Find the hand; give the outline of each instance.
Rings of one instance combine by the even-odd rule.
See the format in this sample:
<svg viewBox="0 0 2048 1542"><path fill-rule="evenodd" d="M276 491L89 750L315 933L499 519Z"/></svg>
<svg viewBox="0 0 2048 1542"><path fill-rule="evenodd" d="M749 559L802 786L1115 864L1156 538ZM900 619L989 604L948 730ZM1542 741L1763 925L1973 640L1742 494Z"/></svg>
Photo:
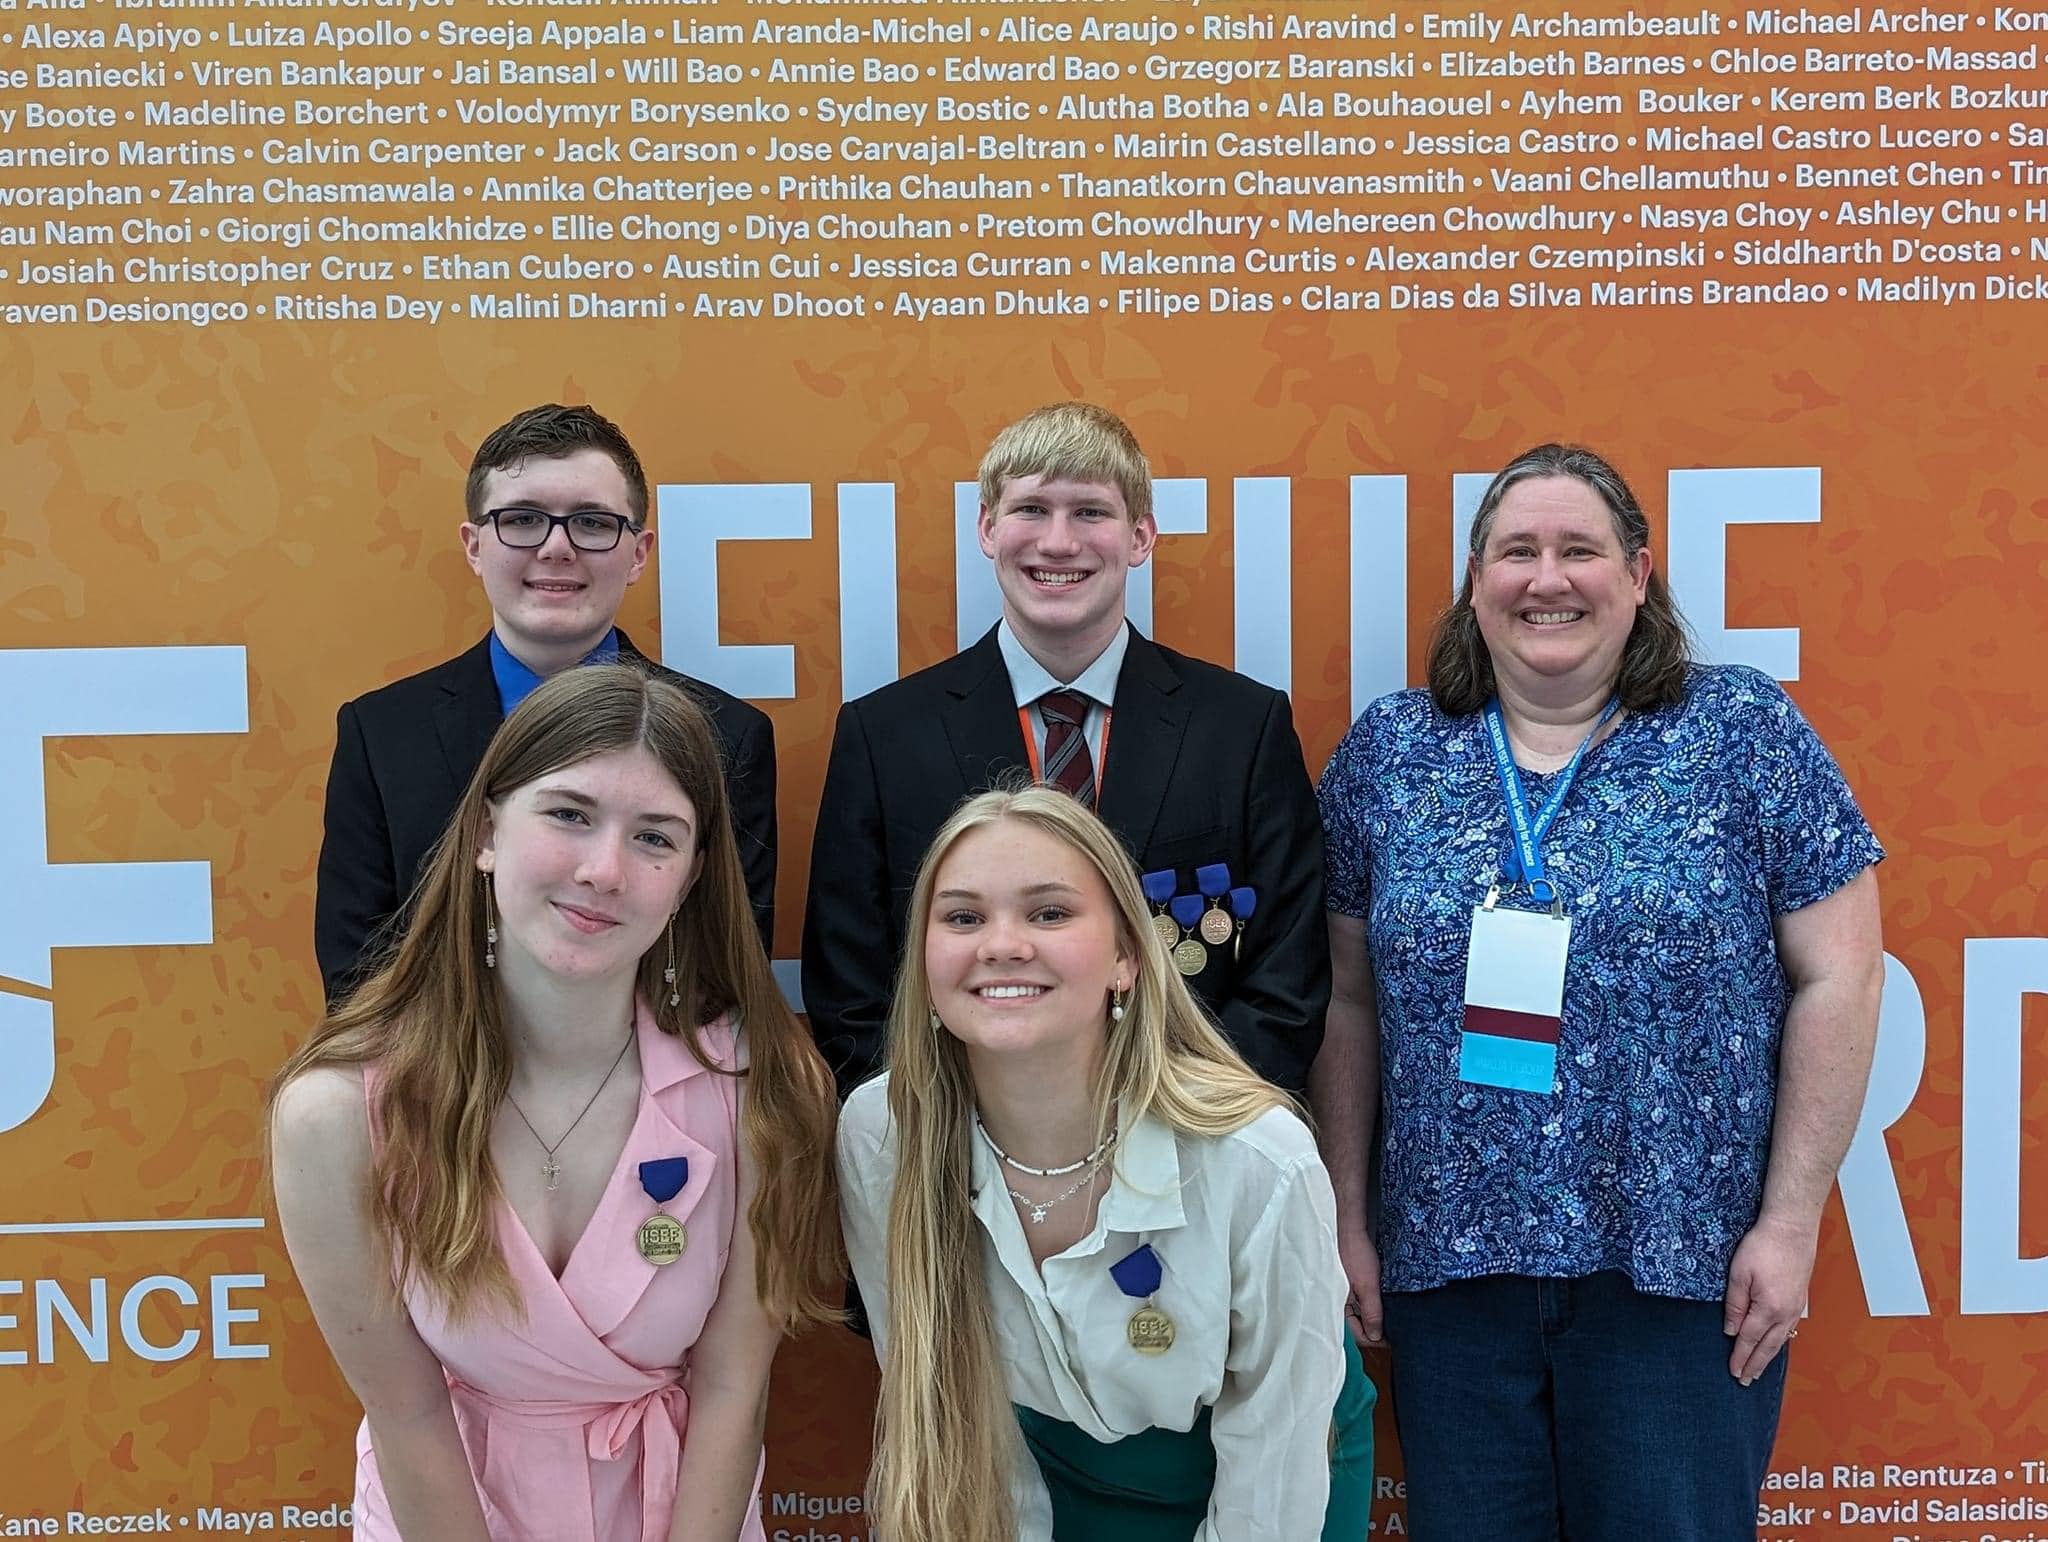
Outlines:
<svg viewBox="0 0 2048 1542"><path fill-rule="evenodd" d="M1338 1245L1343 1268L1351 1289L1345 1316L1354 1337L1362 1347L1384 1343L1379 1259L1367 1228L1361 1225L1339 1226Z"/></svg>
<svg viewBox="0 0 2048 1542"><path fill-rule="evenodd" d="M1731 1260L1724 1306L1724 1333L1734 1338L1729 1371L1746 1387L1761 1376L1790 1337L1795 1334L1808 1302L1808 1291L1817 1245L1817 1229L1762 1219L1743 1237Z"/></svg>

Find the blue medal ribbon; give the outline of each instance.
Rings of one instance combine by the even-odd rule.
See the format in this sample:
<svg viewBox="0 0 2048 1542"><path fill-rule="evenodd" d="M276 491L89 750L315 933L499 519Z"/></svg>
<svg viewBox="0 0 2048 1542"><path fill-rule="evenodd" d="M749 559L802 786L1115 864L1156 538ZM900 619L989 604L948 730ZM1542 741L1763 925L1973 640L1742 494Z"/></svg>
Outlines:
<svg viewBox="0 0 2048 1542"><path fill-rule="evenodd" d="M1229 892L1228 901L1230 909L1240 922L1246 921L1254 914L1256 906L1256 895L1254 889L1248 886L1232 888Z"/></svg>
<svg viewBox="0 0 2048 1542"><path fill-rule="evenodd" d="M1172 898L1177 882L1177 875L1172 869L1145 873L1141 877L1141 886L1146 899L1156 906L1164 906Z"/></svg>
<svg viewBox="0 0 2048 1542"><path fill-rule="evenodd" d="M1173 897L1170 908L1173 918L1185 929L1192 929L1197 925L1205 908L1202 896L1198 894L1184 894Z"/></svg>
<svg viewBox="0 0 2048 1542"><path fill-rule="evenodd" d="M688 1181L689 1165L687 1157L678 1156L641 1162L638 1166L639 1179L644 1191L659 1205L671 1199L685 1187Z"/></svg>
<svg viewBox="0 0 2048 1542"><path fill-rule="evenodd" d="M1149 1299L1158 1289L1163 1277L1163 1266L1150 1244L1143 1244L1109 1267L1113 1280L1126 1296L1140 1300Z"/></svg>
<svg viewBox="0 0 2048 1542"><path fill-rule="evenodd" d="M1202 895L1213 900L1221 898L1231 890L1230 874L1227 864L1217 863L1198 867L1195 872L1198 887Z"/></svg>
<svg viewBox="0 0 2048 1542"><path fill-rule="evenodd" d="M1598 733L1620 708L1618 700L1610 699L1595 725L1559 773L1543 808L1531 815L1497 700L1489 702L1483 712L1516 848L1502 871L1504 879L1527 882L1534 897L1544 905L1556 902L1556 889L1547 879L1539 847L1566 798L1584 758Z"/></svg>

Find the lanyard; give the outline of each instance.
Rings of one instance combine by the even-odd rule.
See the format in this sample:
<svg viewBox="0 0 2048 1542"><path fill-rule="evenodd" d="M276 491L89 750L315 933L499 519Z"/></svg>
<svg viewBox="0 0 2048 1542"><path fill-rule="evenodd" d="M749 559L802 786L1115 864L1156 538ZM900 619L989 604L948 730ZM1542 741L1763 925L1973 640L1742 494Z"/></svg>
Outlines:
<svg viewBox="0 0 2048 1542"><path fill-rule="evenodd" d="M1018 708L1020 724L1033 780L1042 780L1042 761L1031 704ZM1095 758L1095 797L1098 808L1101 799L1110 729L1113 718L1113 709L1105 703L1100 746ZM1080 731L1085 732L1085 723Z"/></svg>
<svg viewBox="0 0 2048 1542"><path fill-rule="evenodd" d="M1515 853L1503 875L1511 881L1527 881L1534 897L1541 903L1556 905L1555 888L1547 881L1540 850L1542 840L1555 819L1592 742L1618 709L1618 700L1610 699L1595 725L1560 772L1544 806L1531 816L1497 701L1490 701L1483 711L1514 839Z"/></svg>

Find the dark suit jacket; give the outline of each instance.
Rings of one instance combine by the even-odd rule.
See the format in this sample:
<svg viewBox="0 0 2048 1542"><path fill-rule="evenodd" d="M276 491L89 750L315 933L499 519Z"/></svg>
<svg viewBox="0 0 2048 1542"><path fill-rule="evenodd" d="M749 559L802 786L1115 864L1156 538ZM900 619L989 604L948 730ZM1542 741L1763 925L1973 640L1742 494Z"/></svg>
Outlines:
<svg viewBox="0 0 2048 1542"><path fill-rule="evenodd" d="M351 986L375 933L404 905L503 717L486 638L451 660L345 703L338 711L336 745L326 789L324 833L317 869L315 948L328 1000L335 1000ZM647 661L621 632L620 660L641 665L683 687L708 712L724 753L738 852L764 945L771 943L776 865L776 769L771 721L759 709L708 684L675 674Z"/></svg>
<svg viewBox="0 0 2048 1542"><path fill-rule="evenodd" d="M1286 695L1236 673L1159 646L1133 632L1118 683L1098 811L1145 871L1175 868L1182 892L1193 892L1196 866L1227 862L1234 884L1254 887L1258 902L1235 961L1228 946L1210 950L1208 967L1190 982L1255 1069L1284 1088L1300 1092L1320 1041L1330 989L1320 819ZM1006 774L1030 770L1012 688L993 629L971 648L841 708L819 812L803 938L802 982L812 1029L844 1093L878 1068L913 879L931 838L960 800Z"/></svg>

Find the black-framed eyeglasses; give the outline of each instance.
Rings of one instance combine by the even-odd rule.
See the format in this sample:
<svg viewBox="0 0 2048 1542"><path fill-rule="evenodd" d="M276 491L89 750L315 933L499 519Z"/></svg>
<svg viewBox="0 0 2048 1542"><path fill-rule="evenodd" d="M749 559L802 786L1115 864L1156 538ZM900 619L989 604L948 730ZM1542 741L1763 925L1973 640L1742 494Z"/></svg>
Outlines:
<svg viewBox="0 0 2048 1542"><path fill-rule="evenodd" d="M535 507L515 505L487 510L482 517L493 525L501 544L514 549L532 549L544 546L557 526L564 529L572 546L581 551L596 553L614 550L632 522L625 516L604 510L579 510L562 516Z"/></svg>

